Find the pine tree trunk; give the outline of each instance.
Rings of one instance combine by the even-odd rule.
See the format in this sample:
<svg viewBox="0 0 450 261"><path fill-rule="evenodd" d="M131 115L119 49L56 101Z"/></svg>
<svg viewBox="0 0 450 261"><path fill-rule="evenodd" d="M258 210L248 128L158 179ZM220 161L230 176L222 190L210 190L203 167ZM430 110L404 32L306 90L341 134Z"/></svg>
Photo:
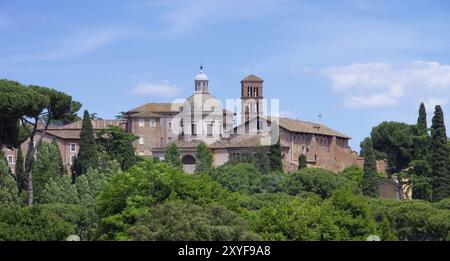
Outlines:
<svg viewBox="0 0 450 261"><path fill-rule="evenodd" d="M33 128L33 131L30 136L30 140L28 146L27 158L26 163L26 168L28 180L28 206L30 207L33 205L34 199L33 178L33 171L34 159L36 151L37 146L33 146L34 137L37 131L38 122L38 118L35 119L35 124ZM48 120L43 131L42 135L35 144L38 145L42 140L45 135L50 122L50 120Z"/></svg>

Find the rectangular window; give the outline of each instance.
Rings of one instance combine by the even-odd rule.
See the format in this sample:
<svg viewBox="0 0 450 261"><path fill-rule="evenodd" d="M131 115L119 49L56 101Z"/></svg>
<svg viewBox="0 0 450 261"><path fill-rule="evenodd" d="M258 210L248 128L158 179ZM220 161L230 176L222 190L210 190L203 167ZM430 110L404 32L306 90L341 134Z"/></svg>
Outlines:
<svg viewBox="0 0 450 261"><path fill-rule="evenodd" d="M75 155L70 155L70 164L73 164L75 160L76 155L75 157Z"/></svg>
<svg viewBox="0 0 450 261"><path fill-rule="evenodd" d="M195 123L191 124L191 134L192 136L196 136L197 134L197 128Z"/></svg>
<svg viewBox="0 0 450 261"><path fill-rule="evenodd" d="M156 127L156 123L155 119L150 119L150 127Z"/></svg>
<svg viewBox="0 0 450 261"><path fill-rule="evenodd" d="M173 138L172 137L168 137L168 142L171 143L173 142Z"/></svg>
<svg viewBox="0 0 450 261"><path fill-rule="evenodd" d="M250 97L251 97L251 91L250 87L247 87L247 96Z"/></svg>
<svg viewBox="0 0 450 261"><path fill-rule="evenodd" d="M255 96L258 97L259 96L258 93L259 88L257 86L255 89Z"/></svg>
<svg viewBox="0 0 450 261"><path fill-rule="evenodd" d="M139 137L139 144L142 145L144 144L144 138L143 137Z"/></svg>
<svg viewBox="0 0 450 261"><path fill-rule="evenodd" d="M210 137L212 136L213 123L208 123L207 126L207 136L211 136Z"/></svg>
<svg viewBox="0 0 450 261"><path fill-rule="evenodd" d="M7 156L8 164L14 164L14 160L13 155L9 155Z"/></svg>
<svg viewBox="0 0 450 261"><path fill-rule="evenodd" d="M76 152L76 143L70 143L70 152Z"/></svg>
<svg viewBox="0 0 450 261"><path fill-rule="evenodd" d="M140 118L139 121L139 127L142 128L143 128L145 124L145 120L142 118Z"/></svg>
<svg viewBox="0 0 450 261"><path fill-rule="evenodd" d="M160 146L162 147L164 144L164 140L161 136L160 141Z"/></svg>
<svg viewBox="0 0 450 261"><path fill-rule="evenodd" d="M171 130L172 128L172 123L170 121L168 124L168 129Z"/></svg>

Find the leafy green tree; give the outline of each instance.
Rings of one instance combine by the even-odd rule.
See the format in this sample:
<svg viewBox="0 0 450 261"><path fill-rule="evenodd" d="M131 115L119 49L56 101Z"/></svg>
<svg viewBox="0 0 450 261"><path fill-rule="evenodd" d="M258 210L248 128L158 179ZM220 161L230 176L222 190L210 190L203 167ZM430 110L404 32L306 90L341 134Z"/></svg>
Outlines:
<svg viewBox="0 0 450 261"><path fill-rule="evenodd" d="M362 181L362 191L364 195L374 197L378 197L378 184L377 167L371 139L366 137L361 144L361 151L364 151L364 175Z"/></svg>
<svg viewBox="0 0 450 261"><path fill-rule="evenodd" d="M387 211L387 216L389 217L399 239L404 240L422 241L425 240L446 240L450 230L450 211L436 209L429 203L422 201L414 200L416 201L405 201Z"/></svg>
<svg viewBox="0 0 450 261"><path fill-rule="evenodd" d="M204 207L190 203L178 201L170 201L154 207L152 211L139 217L135 225L128 229L128 233L133 240L158 240L195 241L199 240L218 241L257 240L262 238L249 230L244 220L235 213L220 205L208 205Z"/></svg>
<svg viewBox="0 0 450 261"><path fill-rule="evenodd" d="M259 146L256 150L255 154L254 155L254 163L257 168L261 173L265 174L270 172L271 170L270 159L267 149L261 146Z"/></svg>
<svg viewBox="0 0 450 261"><path fill-rule="evenodd" d="M280 140L279 138L276 144L271 145L270 150L270 160L271 170L274 171L283 171L282 154L281 149Z"/></svg>
<svg viewBox="0 0 450 261"><path fill-rule="evenodd" d="M108 160L116 160L120 163L122 170L127 170L133 165L137 162L137 159L133 145L133 142L139 138L133 134L126 131L117 126L109 126L108 128L100 130L98 133L98 144L99 149L102 153L106 154Z"/></svg>
<svg viewBox="0 0 450 261"><path fill-rule="evenodd" d="M38 94L43 98L37 101L31 113L21 118L22 124L27 132L29 139L37 144L40 144L47 131L49 126L52 121L63 121L75 113L75 112L71 110L75 108L72 106L73 102L71 96L53 89L37 86L29 86L30 90L31 90ZM34 159L36 155L36 147L33 142L29 142L26 156L25 167L27 174L28 196L28 205L31 206L34 201L33 181ZM44 128L38 127L43 117L45 118ZM36 142L35 137L38 132L41 133Z"/></svg>
<svg viewBox="0 0 450 261"><path fill-rule="evenodd" d="M59 203L68 204L79 204L79 199L77 191L76 185L72 184L71 179L69 176L66 175L61 177L50 178L43 188L37 201L38 203L43 204Z"/></svg>
<svg viewBox="0 0 450 261"><path fill-rule="evenodd" d="M334 213L335 224L346 232L346 236L350 239L365 240L369 235L378 233L376 223L368 203L364 197L352 193L352 191L347 188L342 188L337 190L325 204L325 208L329 210L330 213Z"/></svg>
<svg viewBox="0 0 450 261"><path fill-rule="evenodd" d="M364 169L356 165L352 165L344 169L340 174L344 177L356 183L358 187L358 188L362 189L362 182L364 174Z"/></svg>
<svg viewBox="0 0 450 261"><path fill-rule="evenodd" d="M4 145L10 148L19 146L27 137L24 127L21 123L21 119L24 117L30 116L40 112L47 100L47 98L34 90L28 88L17 82L4 79L0 79L0 152Z"/></svg>
<svg viewBox="0 0 450 261"><path fill-rule="evenodd" d="M58 146L55 142L47 143L49 142L41 142L38 146L38 151L36 161L34 165L33 173L34 177L34 194L36 202L40 202L40 197L46 183L48 183L51 178L55 180L66 174Z"/></svg>
<svg viewBox="0 0 450 261"><path fill-rule="evenodd" d="M345 178L338 174L325 170L317 168L308 168L300 170L294 173L291 173L286 177L282 186L284 192L293 195L297 195L304 191L308 192L312 192L318 195L323 198L330 197L335 190L342 187L350 187L354 192L358 192L357 184Z"/></svg>
<svg viewBox="0 0 450 261"><path fill-rule="evenodd" d="M261 181L262 174L258 170L253 164L245 163L241 163L234 165L227 165L221 166L214 171L213 178L219 182L222 186L234 192L239 191L245 193L253 193L262 191L262 179Z"/></svg>
<svg viewBox="0 0 450 261"><path fill-rule="evenodd" d="M93 209L84 206L79 204L65 204L58 203L52 204L39 205L43 212L60 217L66 222L74 226L75 234L80 236L81 240L91 240L95 239L95 235L94 231L97 223L97 218ZM70 177L69 180L70 183Z"/></svg>
<svg viewBox="0 0 450 261"><path fill-rule="evenodd" d="M430 177L431 169L430 165L427 161L423 160L413 160L410 164L410 168L408 171L408 175L410 178L413 185L412 194L413 199L421 199L425 200L432 201L433 197L432 196L433 192L432 183L432 178Z"/></svg>
<svg viewBox="0 0 450 261"><path fill-rule="evenodd" d="M182 165L181 158L178 148L175 143L172 142L167 146L165 154L165 161L175 167L180 167L181 169Z"/></svg>
<svg viewBox="0 0 450 261"><path fill-rule="evenodd" d="M447 139L443 113L441 108L438 104L435 108L434 116L432 120L431 133L432 137L431 138L432 158L431 162L432 170L433 200L438 201L445 198L450 197L450 186L449 153L449 149L447 146Z"/></svg>
<svg viewBox="0 0 450 261"><path fill-rule="evenodd" d="M196 159L196 165L195 172L196 174L203 173L210 173L213 168L213 160L212 153L210 149L206 144L202 143L201 143L197 146Z"/></svg>
<svg viewBox="0 0 450 261"><path fill-rule="evenodd" d="M36 205L34 206L21 208L17 206L10 206L2 207L2 211L0 211L0 239L8 241L26 241L65 240L70 235L75 233L75 225L64 220L64 218L60 216L53 211L49 210L41 205Z"/></svg>
<svg viewBox="0 0 450 261"><path fill-rule="evenodd" d="M15 168L15 173L17 182L18 190L19 193L26 190L26 175L24 167L24 159L22 151L21 146L19 146L17 152L17 158Z"/></svg>
<svg viewBox="0 0 450 261"><path fill-rule="evenodd" d="M310 198L304 201L296 198L279 202L275 205L267 205L257 212L257 218L255 218L255 231L263 236L264 240L302 240L306 241L317 240L347 240L349 239L345 232L334 221L334 215L326 209L322 207L322 201L315 198Z"/></svg>
<svg viewBox="0 0 450 261"><path fill-rule="evenodd" d="M80 142L79 151L77 156L73 164L73 178L75 181L77 177L85 173L90 168L97 168L99 165L97 150L91 119L88 111L85 109L84 113L81 132L80 133Z"/></svg>
<svg viewBox="0 0 450 261"><path fill-rule="evenodd" d="M388 162L388 173L391 174L398 173L406 168L412 159L414 148L414 137L412 129L412 126L404 123L394 122L383 122L371 130L371 139L373 146L376 159L380 159L387 158ZM364 157L363 152L361 156Z"/></svg>
<svg viewBox="0 0 450 261"><path fill-rule="evenodd" d="M16 205L18 202L18 192L16 183L13 176L12 176L10 172L11 172L9 168L2 152L0 152L0 208L2 208L2 205Z"/></svg>
<svg viewBox="0 0 450 261"><path fill-rule="evenodd" d="M417 126L419 130L421 130L422 133L426 132L427 128L427 119L425 106L423 102L420 104L419 113L419 114L417 122Z"/></svg>
<svg viewBox="0 0 450 261"><path fill-rule="evenodd" d="M177 199L194 203L202 206L208 204L215 202L232 209L237 208L236 201L236 195L225 189L218 183L212 180L210 176L206 175L186 175L182 169L174 167L164 162L159 162L151 159L147 159L138 163L127 172L120 172L112 176L108 183L104 186L97 198L97 202L96 207L101 220L99 227L100 239L129 239L126 232L130 226L134 225L139 216L148 212L150 208L167 200Z"/></svg>
<svg viewBox="0 0 450 261"><path fill-rule="evenodd" d="M299 163L298 170L300 170L304 168L307 168L307 163L306 156L304 154L300 154L298 160Z"/></svg>

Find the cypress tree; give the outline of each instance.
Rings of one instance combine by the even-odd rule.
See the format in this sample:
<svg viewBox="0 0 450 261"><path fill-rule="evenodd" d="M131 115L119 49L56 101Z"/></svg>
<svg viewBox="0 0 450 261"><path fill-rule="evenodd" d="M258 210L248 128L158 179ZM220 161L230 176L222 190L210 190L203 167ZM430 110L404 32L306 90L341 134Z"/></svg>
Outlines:
<svg viewBox="0 0 450 261"><path fill-rule="evenodd" d="M11 171L4 156L2 152L0 150L0 206L5 205L16 205L18 202L18 191L17 189L16 182L11 174Z"/></svg>
<svg viewBox="0 0 450 261"><path fill-rule="evenodd" d="M43 203L39 200L42 194L45 186L51 179L56 180L62 177L65 173L65 171L60 152L58 147L55 142L47 143L49 142L42 142L38 144L37 153L37 157L35 162L33 166L33 176L34 189L33 194L36 202Z"/></svg>
<svg viewBox="0 0 450 261"><path fill-rule="evenodd" d="M304 154L300 154L298 159L299 163L298 170L305 168L307 168L307 164L306 157Z"/></svg>
<svg viewBox="0 0 450 261"><path fill-rule="evenodd" d="M26 173L24 167L24 160L23 153L20 145L18 148L17 154L17 158L15 167L15 171L17 183L17 185L19 193L20 193L25 190L26 190Z"/></svg>
<svg viewBox="0 0 450 261"><path fill-rule="evenodd" d="M90 168L97 169L99 160L98 159L97 150L95 140L94 133L90 116L88 111L85 109L82 124L82 128L80 134L80 140L79 151L77 156L73 164L73 180L75 180L77 176L84 174Z"/></svg>
<svg viewBox="0 0 450 261"><path fill-rule="evenodd" d="M195 174L204 173L210 173L212 169L212 165L213 161L212 154L210 148L203 143L201 143L197 146L197 150L196 157L197 157L196 162Z"/></svg>
<svg viewBox="0 0 450 261"><path fill-rule="evenodd" d="M279 138L276 144L271 145L270 150L270 160L271 170L274 171L278 171L282 172L283 171L282 154L281 149L280 140Z"/></svg>
<svg viewBox="0 0 450 261"><path fill-rule="evenodd" d="M172 142L167 146L165 154L165 161L172 165L173 166L182 168L182 164L179 151L178 148L175 143Z"/></svg>
<svg viewBox="0 0 450 261"><path fill-rule="evenodd" d="M365 138L361 144L361 149L364 153L364 174L362 182L362 190L364 195L372 197L378 197L378 184L377 169L375 156L373 147L372 142L370 138Z"/></svg>
<svg viewBox="0 0 450 261"><path fill-rule="evenodd" d="M438 104L435 108L434 116L432 120L431 133L432 134L431 141L431 150L432 158L431 156L432 176L433 198L434 201L438 201L442 199L446 198L450 196L450 172L448 164L449 160L449 152L447 146L447 139L443 113L441 108Z"/></svg>
<svg viewBox="0 0 450 261"><path fill-rule="evenodd" d="M419 111L419 115L417 121L417 126L419 130L422 130L426 132L427 126L426 110L425 109L424 103L421 103L420 106Z"/></svg>
<svg viewBox="0 0 450 261"><path fill-rule="evenodd" d="M422 102L419 109L419 115L417 120L417 124L413 126L414 142L414 147L413 160L409 164L410 169L407 172L412 181L413 187L413 198L415 199L432 200L431 168L430 161L430 138L428 134L427 127L427 119L425 107Z"/></svg>
<svg viewBox="0 0 450 261"><path fill-rule="evenodd" d="M271 168L270 163L270 159L267 152L267 149L261 146L260 145L257 149L257 150L254 157L254 163L255 165L261 173L265 174L269 172L270 172Z"/></svg>

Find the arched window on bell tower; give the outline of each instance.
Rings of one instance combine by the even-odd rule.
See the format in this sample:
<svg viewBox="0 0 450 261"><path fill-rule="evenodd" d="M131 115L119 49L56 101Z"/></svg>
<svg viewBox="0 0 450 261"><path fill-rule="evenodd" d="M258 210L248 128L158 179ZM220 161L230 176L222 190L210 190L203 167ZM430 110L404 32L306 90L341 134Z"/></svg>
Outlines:
<svg viewBox="0 0 450 261"><path fill-rule="evenodd" d="M263 95L263 91L262 87L263 81L262 79L254 75L249 75L241 81L241 123L245 123L248 119L248 113L252 113L251 117L255 117L259 116L263 114L262 108L263 107L259 105L262 104ZM250 99L254 101L250 103Z"/></svg>

